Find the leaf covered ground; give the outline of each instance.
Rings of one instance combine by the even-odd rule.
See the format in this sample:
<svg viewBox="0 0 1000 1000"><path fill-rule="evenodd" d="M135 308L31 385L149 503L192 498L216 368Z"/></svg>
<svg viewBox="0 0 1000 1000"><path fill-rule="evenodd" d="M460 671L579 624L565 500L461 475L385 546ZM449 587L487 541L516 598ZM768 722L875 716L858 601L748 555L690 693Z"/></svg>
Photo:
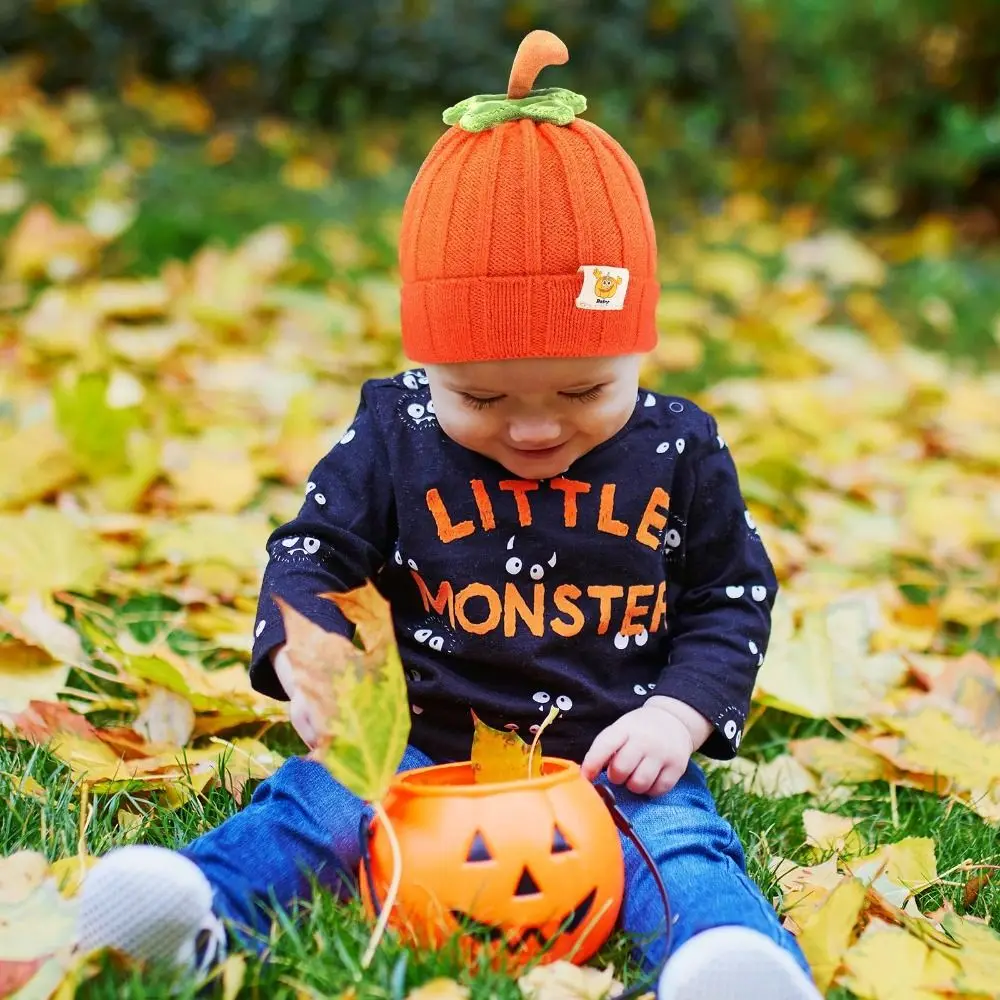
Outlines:
<svg viewBox="0 0 1000 1000"><path fill-rule="evenodd" d="M224 820L286 755L302 751L281 706L252 692L245 675L267 532L297 510L308 471L350 422L360 379L401 369L393 256L401 203L412 172L396 162L392 131L377 126L351 137L311 136L273 119L225 129L193 92L133 83L122 106L106 110L84 94L43 97L28 63L5 66L0 77L0 699L0 996L163 997L164 982L109 955L81 963L65 952L75 889L87 864L114 845L138 841L177 846ZM785 911L829 996L889 999L1000 996L1000 648L998 599L1000 431L1000 260L993 249L961 247L948 216L933 216L889 232L845 234L808 206L774 207L756 194L738 193L688 227L661 220L661 343L645 368L648 387L690 394L715 413L740 466L743 488L783 584L742 759L709 773L720 804L746 845L751 872ZM452 953L408 954L389 941L363 976L358 964L369 935L358 909L323 900L275 926L269 963L238 954L220 976L220 995L315 997L462 996L520 997L531 986L461 965ZM628 980L625 943L613 941L602 957ZM600 997L604 980L580 988Z"/></svg>

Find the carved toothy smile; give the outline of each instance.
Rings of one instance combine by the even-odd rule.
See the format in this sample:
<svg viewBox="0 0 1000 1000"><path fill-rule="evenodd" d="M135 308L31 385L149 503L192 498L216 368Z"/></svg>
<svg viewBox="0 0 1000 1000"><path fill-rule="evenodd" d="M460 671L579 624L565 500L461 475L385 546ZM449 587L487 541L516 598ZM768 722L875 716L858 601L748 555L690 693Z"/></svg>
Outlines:
<svg viewBox="0 0 1000 1000"><path fill-rule="evenodd" d="M494 942L506 940L507 947L513 952L519 951L532 937L540 947L544 948L559 935L575 933L583 924L590 912L596 899L597 892L596 887L572 910L560 921L555 932L547 937L539 926L531 926L515 930L509 930L502 926L479 921L460 910L453 909L450 913L463 932L479 939Z"/></svg>

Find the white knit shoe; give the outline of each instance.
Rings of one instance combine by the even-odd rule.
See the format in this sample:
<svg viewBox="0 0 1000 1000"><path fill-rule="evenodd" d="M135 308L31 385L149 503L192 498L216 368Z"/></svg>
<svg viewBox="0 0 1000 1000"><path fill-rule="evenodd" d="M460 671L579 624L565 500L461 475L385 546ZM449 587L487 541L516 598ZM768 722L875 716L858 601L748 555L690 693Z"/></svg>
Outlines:
<svg viewBox="0 0 1000 1000"><path fill-rule="evenodd" d="M701 932L683 944L668 961L661 976L657 995L659 1000L820 1000L821 994L791 956L769 938L759 932L736 926L725 926Z"/></svg>
<svg viewBox="0 0 1000 1000"><path fill-rule="evenodd" d="M110 851L87 874L80 890L77 923L77 948L86 953L108 946L134 959L158 963L201 978L226 956L226 936L224 927L212 909L212 887L195 863L173 851L153 846L132 846Z"/></svg>

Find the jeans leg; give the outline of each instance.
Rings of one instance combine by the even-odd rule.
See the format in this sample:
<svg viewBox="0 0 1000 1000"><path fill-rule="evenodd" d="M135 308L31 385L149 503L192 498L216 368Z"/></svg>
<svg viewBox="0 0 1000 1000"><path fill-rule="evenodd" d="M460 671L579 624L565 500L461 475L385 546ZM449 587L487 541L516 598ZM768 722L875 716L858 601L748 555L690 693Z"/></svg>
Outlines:
<svg viewBox="0 0 1000 1000"><path fill-rule="evenodd" d="M744 851L731 825L719 815L701 769L693 761L674 789L656 799L632 794L623 787L614 787L617 803L656 862L667 889L673 917L671 953L697 933L714 927L737 925L764 933L790 954L807 973L812 973L794 937L781 926L778 914L746 872ZM625 901L621 920L624 929L638 942L644 964L653 968L664 959L663 908L653 877L633 844L623 839L626 867Z"/></svg>
<svg viewBox="0 0 1000 1000"><path fill-rule="evenodd" d="M351 886L359 859L358 828L367 804L333 779L327 769L316 761L298 757L288 759L273 775L259 785L246 808L179 851L199 866L214 889L214 911L230 924L246 946L261 948L271 923L266 907L277 905L284 909L297 900L307 900L311 894L310 875L323 887L339 892ZM420 751L408 746L399 771L426 766L432 762Z"/></svg>

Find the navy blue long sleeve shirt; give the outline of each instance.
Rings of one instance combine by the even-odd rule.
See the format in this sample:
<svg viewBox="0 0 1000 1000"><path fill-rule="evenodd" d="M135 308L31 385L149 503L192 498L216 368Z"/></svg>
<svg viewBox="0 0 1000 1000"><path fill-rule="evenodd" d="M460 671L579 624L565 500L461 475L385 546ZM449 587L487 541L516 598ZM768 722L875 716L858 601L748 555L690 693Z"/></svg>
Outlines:
<svg viewBox="0 0 1000 1000"><path fill-rule="evenodd" d="M299 514L267 539L269 558L262 585L249 677L256 690L286 699L268 654L286 639L274 594L327 630L352 635L352 626L321 593L351 589L371 579L390 603L411 703L411 742L437 762L468 759L473 729L470 709L495 728L516 728L527 741L553 704L561 710L543 739L545 753L581 761L598 732L654 694L678 698L710 720L715 728L700 751L719 760L733 757L738 750L756 675L766 650L778 582L742 496L734 463L712 417L686 399L640 390L634 411L621 432L580 458L563 476L543 481L518 479L499 464L450 440L438 426L424 373L417 370L365 383L353 424L312 471Z"/></svg>

